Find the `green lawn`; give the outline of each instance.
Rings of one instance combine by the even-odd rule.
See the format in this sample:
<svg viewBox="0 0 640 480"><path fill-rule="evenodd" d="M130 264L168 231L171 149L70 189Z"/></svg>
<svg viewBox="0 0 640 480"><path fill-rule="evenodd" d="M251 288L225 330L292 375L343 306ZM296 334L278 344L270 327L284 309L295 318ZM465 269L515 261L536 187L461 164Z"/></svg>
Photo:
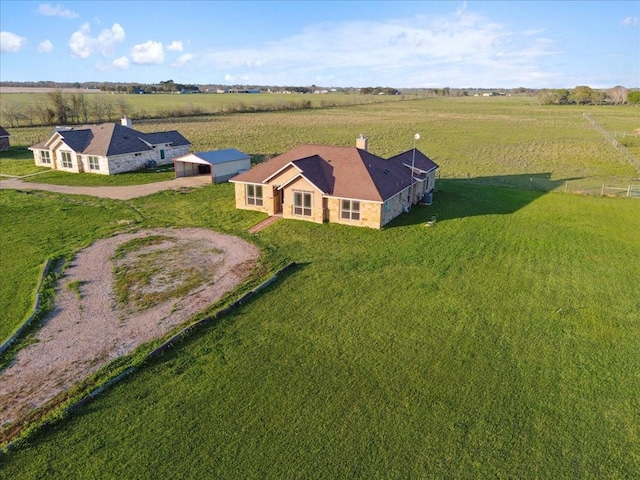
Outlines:
<svg viewBox="0 0 640 480"><path fill-rule="evenodd" d="M2 460L5 478L436 478L634 478L640 468L639 312L637 281L640 221L637 201L476 186L442 180L433 207L417 207L382 231L280 220L254 238L263 251L299 262L299 267L225 319L203 329L103 395L69 419L57 424ZM207 187L189 194L165 193L132 201L148 225L206 226L220 231L243 233L260 215L232 210L232 190L227 185ZM47 200L2 193L17 214L65 205L62 196ZM433 213L439 218L434 228L423 225ZM125 213L111 210L107 224Z"/></svg>
<svg viewBox="0 0 640 480"><path fill-rule="evenodd" d="M531 99L513 97L432 99L295 112L226 115L176 120L133 122L142 131L177 129L193 142L195 151L234 147L256 156L275 155L304 142L353 145L360 132L370 137L370 151L385 157L413 147L413 133L422 133L417 146L441 165L440 189L432 207L417 207L381 231L281 220L253 237L245 232L265 215L234 210L232 185L212 185L186 193L166 192L125 202L66 195L0 191L0 339L9 334L29 310L39 269L48 255L69 255L97 239L131 226L197 226L250 238L262 249L267 266L294 259L299 267L231 315L199 331L71 417L50 427L0 461L1 477L24 478L634 478L640 470L640 355L640 306L637 285L640 220L638 201L551 193L542 190L587 190L603 185L638 183L640 174L583 118L581 106L537 106ZM599 107L588 111L605 129L631 131L637 127L637 111L628 107ZM10 129L13 145L30 146L50 133L46 128ZM0 173L23 175L32 167L14 151L0 160ZM31 178L88 184L107 177L49 172ZM142 173L113 177L115 184L138 183L162 174ZM532 190L498 188L498 183ZM435 213L436 226L423 225Z"/></svg>

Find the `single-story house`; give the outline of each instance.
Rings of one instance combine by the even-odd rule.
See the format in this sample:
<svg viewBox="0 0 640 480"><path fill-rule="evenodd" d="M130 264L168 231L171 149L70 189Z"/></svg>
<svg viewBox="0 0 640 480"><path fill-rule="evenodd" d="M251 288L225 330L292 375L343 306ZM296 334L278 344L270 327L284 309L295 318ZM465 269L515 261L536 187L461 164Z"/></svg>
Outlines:
<svg viewBox="0 0 640 480"><path fill-rule="evenodd" d="M368 152L368 139L361 135L356 142L356 147L313 145L302 145L260 164L230 179L235 185L236 208L261 211L269 214L321 223L328 222L379 229L415 204L422 202L429 203L435 186L435 173L439 166L416 148L385 159Z"/></svg>
<svg viewBox="0 0 640 480"><path fill-rule="evenodd" d="M176 178L189 176L204 175L211 175L213 183L220 183L225 182L239 173L250 169L251 165L251 159L249 155L233 148L219 150L193 153L191 153L174 158L174 170Z"/></svg>
<svg viewBox="0 0 640 480"><path fill-rule="evenodd" d="M191 143L177 131L146 133L140 132L131 128L131 120L125 117L120 123L107 123L74 127L57 127L48 139L30 147L33 152L36 165L49 167L53 169L78 173L84 172L107 175L137 170L146 167L171 164L174 158L189 152Z"/></svg>
<svg viewBox="0 0 640 480"><path fill-rule="evenodd" d="M10 146L10 135L1 125L0 128L0 151L5 151L9 150Z"/></svg>

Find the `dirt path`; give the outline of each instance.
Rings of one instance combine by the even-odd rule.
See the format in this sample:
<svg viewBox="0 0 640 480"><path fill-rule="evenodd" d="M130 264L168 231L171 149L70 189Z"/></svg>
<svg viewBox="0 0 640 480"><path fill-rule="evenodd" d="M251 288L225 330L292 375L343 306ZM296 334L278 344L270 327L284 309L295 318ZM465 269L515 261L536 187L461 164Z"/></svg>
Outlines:
<svg viewBox="0 0 640 480"><path fill-rule="evenodd" d="M69 186L28 182L18 179L4 179L0 180L0 189L31 190L42 190L67 194L79 194L119 200L126 200L149 195L165 190L173 190L188 187L200 187L211 183L211 177L208 175L200 175L202 176L183 177L161 182L138 185L126 186L109 186L91 187Z"/></svg>
<svg viewBox="0 0 640 480"><path fill-rule="evenodd" d="M21 350L8 368L0 372L0 427L18 420L25 414L94 372L112 360L130 353L139 345L164 335L216 301L246 278L255 265L259 252L255 246L238 238L204 229L156 229L118 235L98 241L77 255L57 287L54 308L46 318L35 343ZM115 302L113 263L133 269L147 269L151 278L147 284L130 289L147 294L161 293L179 288L181 279L196 272L202 279L191 290L147 307L124 306ZM117 246L137 238L155 241L133 250L117 260L113 259Z"/></svg>

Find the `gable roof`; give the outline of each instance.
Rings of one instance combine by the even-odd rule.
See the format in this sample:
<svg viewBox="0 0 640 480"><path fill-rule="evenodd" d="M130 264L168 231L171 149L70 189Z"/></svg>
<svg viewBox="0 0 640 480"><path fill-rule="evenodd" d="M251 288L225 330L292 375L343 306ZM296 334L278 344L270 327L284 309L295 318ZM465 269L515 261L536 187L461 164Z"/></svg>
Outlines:
<svg viewBox="0 0 640 480"><path fill-rule="evenodd" d="M0 128L0 137L9 137L10 135L1 125Z"/></svg>
<svg viewBox="0 0 640 480"><path fill-rule="evenodd" d="M270 177L290 164L299 169L301 175L323 191L326 196L383 202L411 185L412 180L410 169L404 165L408 155L410 165L414 150L409 151L386 160L364 150L353 147L314 145L307 144L296 147L233 178L230 182L253 183L266 183ZM416 149L415 167L428 171L438 166ZM420 175L414 175L417 179Z"/></svg>
<svg viewBox="0 0 640 480"><path fill-rule="evenodd" d="M65 129L56 129L49 139L31 146L30 149L46 149L48 144L55 139L60 139L75 152L88 155L110 156L141 152L152 150L153 145L167 143L173 146L190 145L190 142L177 131L159 132L147 134L116 123L105 123L97 125L87 125Z"/></svg>

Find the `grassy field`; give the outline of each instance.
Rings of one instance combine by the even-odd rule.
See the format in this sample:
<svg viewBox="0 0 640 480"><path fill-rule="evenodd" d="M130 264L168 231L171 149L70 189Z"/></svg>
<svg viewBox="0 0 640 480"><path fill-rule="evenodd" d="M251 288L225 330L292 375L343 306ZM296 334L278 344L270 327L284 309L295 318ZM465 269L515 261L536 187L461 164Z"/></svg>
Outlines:
<svg viewBox="0 0 640 480"><path fill-rule="evenodd" d="M48 255L69 255L96 239L131 226L198 226L253 239L270 261L295 260L300 266L240 309L200 331L69 418L49 428L0 461L0 473L8 478L593 478L633 478L640 469L640 355L640 307L637 284L640 220L638 201L473 185L469 181L562 190L563 185L599 185L605 181L636 182L640 176L584 119L580 107L539 107L525 98L432 99L310 111L232 115L134 124L139 130L178 129L200 150L230 147L269 157L304 142L353 145L360 132L368 135L372 152L386 157L412 147L415 131L423 135L417 146L442 166L433 207L416 207L381 231L281 220L252 238L245 231L264 215L234 209L232 185L208 186L188 193L166 192L125 202L64 195L0 192L1 232L0 320L4 332L10 332L29 308L39 268ZM633 131L638 120L634 108L598 107L588 113L607 129ZM12 144L23 145L47 129L12 129ZM0 164L0 173L27 171L28 158ZM438 217L434 228L423 225L434 213Z"/></svg>
<svg viewBox="0 0 640 480"><path fill-rule="evenodd" d="M260 248L296 260L300 267L218 324L210 325L80 411L3 459L2 474L8 478L507 478L633 478L640 467L639 407L640 329L637 276L639 218L637 201L474 186L445 179L432 207L417 207L382 231L281 220L254 237ZM230 186L223 184L185 194L167 193L133 200L146 225L194 225L243 234L257 214L233 211ZM34 212L66 206L65 197L40 198L3 192L4 201L17 211ZM109 210L106 225L127 214ZM439 218L434 228L423 224L432 213Z"/></svg>
<svg viewBox="0 0 640 480"><path fill-rule="evenodd" d="M440 175L447 178L473 178L479 183L504 183L525 188L598 192L602 184L623 186L640 182L640 173L584 119L582 106L540 106L528 97L457 98L436 98L327 109L228 115L157 121L134 121L134 127L146 132L177 129L191 141L195 151L225 148L237 148L255 157L268 158L302 143L354 145L356 137L363 133L370 138L370 151L381 156L390 156L413 147L413 134L419 132L422 137L416 146L441 165ZM589 108L590 116L612 132L637 128L637 108L604 106ZM11 129L13 145L29 145L45 139L51 131L46 127ZM627 137L629 151L640 159L640 150L635 139ZM33 181L63 182L67 178L56 180L57 174L34 177ZM120 181L102 178L90 180L97 183ZM79 177L78 182L90 181Z"/></svg>
<svg viewBox="0 0 640 480"><path fill-rule="evenodd" d="M117 120L121 114L123 106L126 114L132 118L152 118L174 116L184 116L189 113L211 115L242 111L271 110L294 110L307 106L313 108L392 102L412 97L402 96L363 95L352 93L306 94L283 94L275 93L253 94L159 94L131 95L103 93L85 93L90 113L96 100L103 105L110 104L110 115L112 120ZM5 105L13 104L21 106L24 111L28 105L50 104L46 93L1 93L0 97ZM3 108L0 112L0 124L6 127L11 124ZM28 118L20 121L21 126L30 125ZM35 125L40 125L39 119L33 116L31 121ZM99 119L91 117L89 121L95 122ZM103 111L106 119L107 110L102 106Z"/></svg>

